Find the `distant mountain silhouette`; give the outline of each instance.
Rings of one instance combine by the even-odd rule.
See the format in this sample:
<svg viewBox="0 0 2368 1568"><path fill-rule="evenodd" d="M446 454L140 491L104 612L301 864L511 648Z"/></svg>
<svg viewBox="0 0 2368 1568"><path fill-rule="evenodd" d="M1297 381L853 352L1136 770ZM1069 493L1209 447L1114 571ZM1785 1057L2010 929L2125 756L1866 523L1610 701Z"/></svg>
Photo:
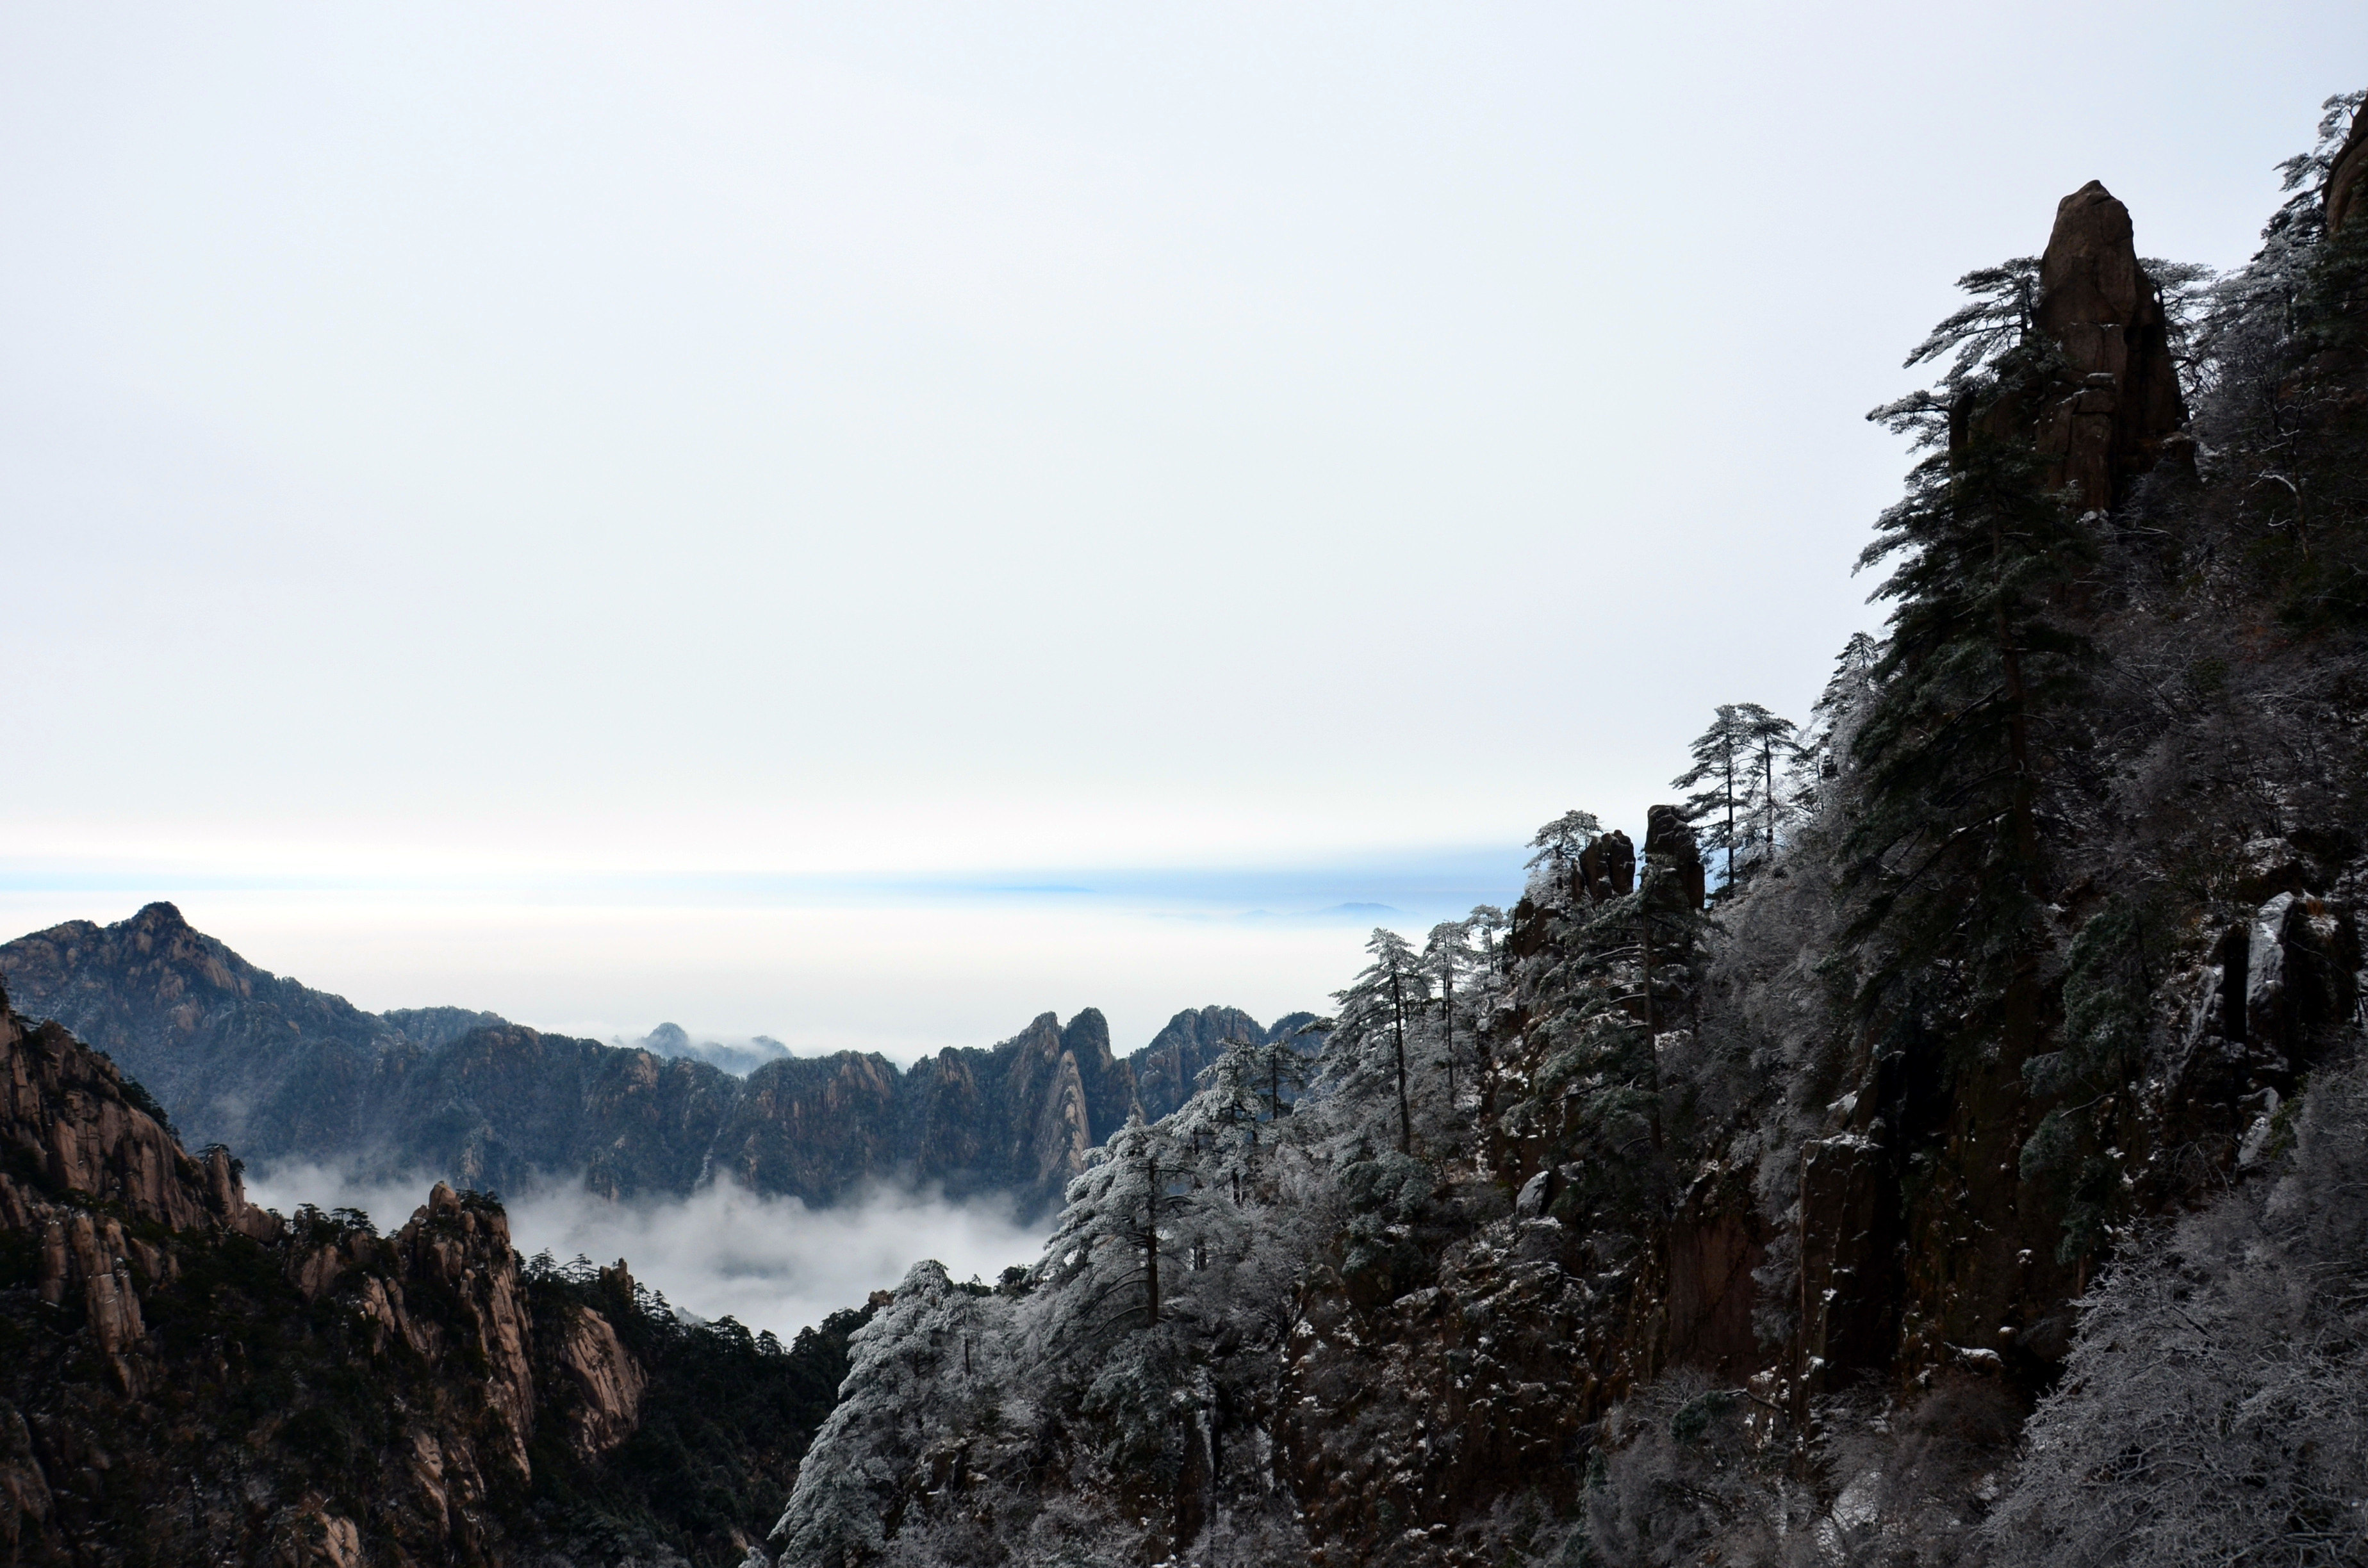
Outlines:
<svg viewBox="0 0 2368 1568"><path fill-rule="evenodd" d="M1064 1023L1047 1012L999 1046L946 1050L903 1071L882 1056L847 1051L810 1058L693 1042L677 1026L662 1025L636 1049L545 1033L487 1013L447 1006L374 1013L257 968L160 902L111 926L74 921L0 946L0 973L16 1006L31 1018L53 1018L112 1059L160 1101L191 1146L229 1143L252 1163L306 1160L371 1176L441 1177L465 1187L517 1192L580 1173L587 1188L615 1198L684 1193L726 1174L758 1191L826 1205L882 1179L938 1184L952 1198L1008 1192L1024 1216L1049 1210L1091 1150L1138 1109L1154 1119L1178 1107L1229 1038L1267 1039L1272 1031L1234 1007L1187 1009L1131 1057L1114 1057L1103 1015L1087 1007ZM1298 1013L1273 1027L1287 1033L1310 1017Z"/></svg>

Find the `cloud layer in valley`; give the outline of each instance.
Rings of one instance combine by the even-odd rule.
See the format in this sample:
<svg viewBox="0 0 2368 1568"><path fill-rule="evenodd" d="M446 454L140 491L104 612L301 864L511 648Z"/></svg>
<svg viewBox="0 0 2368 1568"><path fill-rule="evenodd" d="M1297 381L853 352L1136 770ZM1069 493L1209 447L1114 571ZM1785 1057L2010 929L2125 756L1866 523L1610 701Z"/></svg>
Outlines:
<svg viewBox="0 0 2368 1568"><path fill-rule="evenodd" d="M637 1280L663 1293L675 1307L711 1319L726 1315L788 1338L838 1308L860 1304L871 1290L894 1287L916 1260L935 1257L956 1278L994 1278L1006 1265L1034 1262L1044 1233L1015 1223L1008 1209L990 1202L949 1202L934 1195L882 1187L844 1206L813 1210L797 1199L761 1197L731 1183L720 1183L686 1199L615 1204L562 1183L507 1203L515 1246L526 1257L546 1249L563 1261L580 1254L604 1264L623 1256ZM382 1233L397 1229L423 1201L432 1178L361 1183L320 1166L290 1165L254 1174L249 1195L286 1213L304 1202L366 1211Z"/></svg>

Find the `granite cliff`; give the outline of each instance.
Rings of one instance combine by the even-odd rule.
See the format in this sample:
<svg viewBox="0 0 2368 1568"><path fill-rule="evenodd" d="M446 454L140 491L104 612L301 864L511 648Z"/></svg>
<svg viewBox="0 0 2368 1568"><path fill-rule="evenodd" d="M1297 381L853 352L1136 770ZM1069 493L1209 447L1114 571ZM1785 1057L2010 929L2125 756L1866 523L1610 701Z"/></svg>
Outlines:
<svg viewBox="0 0 2368 1568"><path fill-rule="evenodd" d="M249 1204L231 1152L186 1153L143 1090L53 1022L31 1024L0 1000L0 1545L22 1563L237 1562L328 1565L717 1560L734 1558L779 1504L844 1370L844 1338L864 1314L846 1312L789 1348L731 1324L693 1324L634 1285L622 1262L600 1271L521 1266L498 1202L438 1183L398 1231L380 1236L362 1216L306 1210L289 1219Z"/></svg>

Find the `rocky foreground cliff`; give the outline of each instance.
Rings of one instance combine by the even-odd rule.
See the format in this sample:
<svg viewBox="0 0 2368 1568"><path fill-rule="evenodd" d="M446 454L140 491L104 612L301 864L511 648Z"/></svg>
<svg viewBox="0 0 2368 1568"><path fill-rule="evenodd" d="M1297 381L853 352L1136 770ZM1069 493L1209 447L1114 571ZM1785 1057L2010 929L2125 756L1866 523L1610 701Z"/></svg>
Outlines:
<svg viewBox="0 0 2368 1568"><path fill-rule="evenodd" d="M936 1185L952 1198L1007 1194L1027 1218L1052 1208L1089 1152L1138 1110L1155 1119L1175 1109L1227 1039L1288 1036L1309 1017L1296 1014L1269 1028L1233 1007L1181 1011L1150 1044L1117 1058L1102 1014L1087 1007L1064 1024L1049 1012L993 1049L948 1049L905 1070L874 1053L771 1060L738 1078L705 1062L544 1033L487 1013L439 1006L374 1014L259 968L188 924L175 905L158 903L111 926L74 921L0 946L0 979L29 1017L54 1018L108 1054L151 1091L193 1143L229 1143L255 1162L309 1161L367 1176L440 1176L465 1187L520 1194L552 1179L576 1179L606 1197L682 1196L725 1174L757 1192L827 1206L880 1181Z"/></svg>
<svg viewBox="0 0 2368 1568"><path fill-rule="evenodd" d="M1917 439L1917 464L1864 558L1891 612L1884 637L1853 640L1736 877L1714 889L1694 828L1735 833L1734 816L1656 807L1638 843L1577 810L1546 825L1520 902L1413 944L1377 931L1304 1098L1281 1093L1292 1066L1250 1045L1227 1052L1177 1115L1121 1130L1076 1183L1040 1265L983 1298L923 1264L852 1345L853 1370L764 1552L797 1568L893 1563L2307 1564L2368 1561L2368 1099L2359 923L2368 871L2368 127L2358 96L2334 101L2251 265L2223 278L2141 256L2130 212L2099 182L2064 198L2044 249L1967 275L1968 303L1911 355L1939 380L1874 415Z"/></svg>
<svg viewBox="0 0 2368 1568"><path fill-rule="evenodd" d="M187 1153L144 1091L53 1022L32 1024L0 1001L0 1547L11 1562L139 1565L196 1562L288 1565L734 1562L782 1504L798 1461L845 1372L845 1336L867 1314L846 1312L787 1347L731 1323L695 1324L633 1283L622 1262L606 1269L521 1266L498 1202L439 1184L401 1229L381 1236L359 1214L303 1210L290 1220L248 1203L231 1152Z"/></svg>

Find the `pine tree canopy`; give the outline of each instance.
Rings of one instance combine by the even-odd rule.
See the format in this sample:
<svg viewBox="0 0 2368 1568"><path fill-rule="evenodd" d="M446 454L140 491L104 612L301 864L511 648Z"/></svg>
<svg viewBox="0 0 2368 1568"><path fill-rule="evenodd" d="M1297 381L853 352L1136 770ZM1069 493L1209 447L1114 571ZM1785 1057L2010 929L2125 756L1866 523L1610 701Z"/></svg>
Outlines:
<svg viewBox="0 0 2368 1568"><path fill-rule="evenodd" d="M1968 1025L2002 999L2010 975L2023 964L2043 875L2036 811L2038 716L2060 706L2078 689L2090 644L2062 623L2057 608L2066 589L2097 557L2095 538L2062 500L2043 488L2043 461L2015 429L1997 436L1976 428L1962 447L1924 459L1910 474L1907 495L1885 513L1860 566L1900 559L1873 597L1895 601L1889 638L1870 674L1874 698L1851 750L1862 777L1863 805L1847 845L1867 898L1856 931L1885 930L1885 952L1866 978L1865 1000L1888 992L1902 977L1947 959ZM1991 389L1991 403L2021 392L2009 381ZM2042 374L2039 355L2023 355L2023 373Z"/></svg>
<svg viewBox="0 0 2368 1568"><path fill-rule="evenodd" d="M1739 887L1755 867L1770 858L1777 843L1783 806L1779 775L1788 771L1800 752L1797 726L1756 703L1720 704L1711 724L1692 744L1693 767L1672 782L1675 788L1693 790L1681 807L1687 821L1701 829L1702 848L1725 855L1723 894Z"/></svg>
<svg viewBox="0 0 2368 1568"><path fill-rule="evenodd" d="M1525 863L1530 869L1550 861L1560 867L1576 860L1601 832L1600 822L1592 812L1572 809L1539 829L1528 846L1539 851Z"/></svg>

